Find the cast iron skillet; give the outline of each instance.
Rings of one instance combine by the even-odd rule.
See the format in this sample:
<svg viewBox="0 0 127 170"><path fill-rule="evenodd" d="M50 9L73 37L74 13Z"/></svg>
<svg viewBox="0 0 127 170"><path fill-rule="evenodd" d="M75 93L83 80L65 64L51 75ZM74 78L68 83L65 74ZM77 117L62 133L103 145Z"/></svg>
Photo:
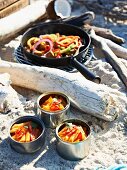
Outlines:
<svg viewBox="0 0 127 170"><path fill-rule="evenodd" d="M54 67L64 66L71 65L75 67L80 73L88 79L97 83L100 83L100 78L95 75L91 72L82 64L79 61L81 57L87 54L91 41L91 39L87 33L82 29L76 26L68 24L60 23L52 23L48 22L50 23L46 23L40 24L30 29L24 33L21 42L21 46L25 55L27 58L40 64L43 66ZM35 36L35 37L39 37L40 35L47 34L51 34L53 33L59 33L65 35L75 35L80 36L83 42L84 46L80 48L79 54L75 56L71 56L63 58L49 58L41 57L31 53L27 52L25 48L24 48L26 45L28 39Z"/></svg>

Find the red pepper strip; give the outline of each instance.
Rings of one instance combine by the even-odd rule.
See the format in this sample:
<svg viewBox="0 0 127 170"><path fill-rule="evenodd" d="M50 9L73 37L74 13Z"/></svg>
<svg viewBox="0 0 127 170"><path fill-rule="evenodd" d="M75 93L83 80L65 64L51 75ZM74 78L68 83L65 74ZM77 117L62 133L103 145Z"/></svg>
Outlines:
<svg viewBox="0 0 127 170"><path fill-rule="evenodd" d="M72 134L74 130L74 133L77 129L77 127L75 126L71 127L66 127L65 131L62 132L62 136L66 136L71 135L71 132Z"/></svg>
<svg viewBox="0 0 127 170"><path fill-rule="evenodd" d="M63 40L66 39L66 36L62 36L58 38L57 41L58 42Z"/></svg>
<svg viewBox="0 0 127 170"><path fill-rule="evenodd" d="M69 38L76 39L80 39L80 37L79 36L75 36L71 35L67 37Z"/></svg>
<svg viewBox="0 0 127 170"><path fill-rule="evenodd" d="M59 136L63 136L68 130L68 129L69 128L65 127L60 131L59 132Z"/></svg>
<svg viewBox="0 0 127 170"><path fill-rule="evenodd" d="M56 44L62 46L60 47L65 47L65 48L72 44L76 44L75 45L77 49L80 45L81 47L82 42L81 44L81 40L78 39L80 38L75 38L71 39L67 38L66 39L58 42L56 42ZM70 41L69 42L69 40L70 40Z"/></svg>
<svg viewBox="0 0 127 170"><path fill-rule="evenodd" d="M69 138L71 136L78 130L76 128L73 128L70 132L66 134Z"/></svg>
<svg viewBox="0 0 127 170"><path fill-rule="evenodd" d="M59 105L53 104L52 104L50 108L51 111L55 111L60 110L60 109Z"/></svg>
<svg viewBox="0 0 127 170"><path fill-rule="evenodd" d="M67 135L69 132L70 134L70 129L68 127L67 129L63 129L65 130L59 132L59 136L62 137L68 136Z"/></svg>
<svg viewBox="0 0 127 170"><path fill-rule="evenodd" d="M63 47L67 47L71 44L74 43L74 40L70 41L66 41L60 42L56 42L56 44L62 46Z"/></svg>
<svg viewBox="0 0 127 170"><path fill-rule="evenodd" d="M48 52L50 50L50 46L48 45L46 45L45 48L44 53Z"/></svg>
<svg viewBox="0 0 127 170"><path fill-rule="evenodd" d="M75 140L78 140L78 138L81 142L82 140L82 134L81 131L78 135L77 139Z"/></svg>
<svg viewBox="0 0 127 170"><path fill-rule="evenodd" d="M61 55L59 47L58 49L54 49L53 52L55 57L57 58L61 58Z"/></svg>
<svg viewBox="0 0 127 170"><path fill-rule="evenodd" d="M18 129L15 133L17 139L21 138L24 134L24 130L23 132L21 127L20 129Z"/></svg>

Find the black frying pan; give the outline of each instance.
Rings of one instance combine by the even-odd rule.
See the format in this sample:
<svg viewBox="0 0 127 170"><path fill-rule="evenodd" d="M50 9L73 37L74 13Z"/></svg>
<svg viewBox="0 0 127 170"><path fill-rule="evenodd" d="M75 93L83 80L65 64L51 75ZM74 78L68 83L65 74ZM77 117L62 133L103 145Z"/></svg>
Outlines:
<svg viewBox="0 0 127 170"><path fill-rule="evenodd" d="M52 23L48 22L50 23L44 23L34 27L30 29L24 33L21 42L21 46L26 57L31 60L36 62L40 65L52 67L56 67L63 66L71 65L75 67L80 73L88 79L97 83L100 83L100 78L96 76L91 72L82 64L79 62L80 58L87 54L91 41L91 39L87 33L85 31L78 27L73 25L61 23ZM83 42L84 46L80 48L79 54L75 56L66 57L62 58L49 58L41 57L31 53L27 52L25 48L27 40L30 38L35 36L38 37L41 35L46 34L51 34L53 33L59 33L65 35L75 35L80 36Z"/></svg>

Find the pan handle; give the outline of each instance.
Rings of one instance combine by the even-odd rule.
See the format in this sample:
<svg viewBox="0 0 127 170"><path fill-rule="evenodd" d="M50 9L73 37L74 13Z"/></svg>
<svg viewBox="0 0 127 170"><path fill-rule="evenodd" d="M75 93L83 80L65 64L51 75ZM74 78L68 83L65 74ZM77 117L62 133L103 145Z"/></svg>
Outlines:
<svg viewBox="0 0 127 170"><path fill-rule="evenodd" d="M71 16L67 18L62 19L62 23L63 22L67 24L75 25L76 26L81 26L85 24L83 23L89 23L93 21L95 17L95 14L91 11L87 11L89 12L85 12L84 14L77 16Z"/></svg>
<svg viewBox="0 0 127 170"><path fill-rule="evenodd" d="M84 25L84 23L89 23L93 21L95 17L95 14L91 11L87 11L89 12L85 12L84 14L77 16L71 16L67 18L61 18L54 20L46 20L45 22L41 22L33 25L33 26L37 26L42 24L45 23L52 23L50 24L55 23L61 23L70 24L75 26L79 26L80 27Z"/></svg>
<svg viewBox="0 0 127 170"><path fill-rule="evenodd" d="M97 76L92 72L84 65L79 62L75 57L72 57L71 60L71 64L85 77L89 80L94 82L98 84L100 84L101 80L100 77Z"/></svg>

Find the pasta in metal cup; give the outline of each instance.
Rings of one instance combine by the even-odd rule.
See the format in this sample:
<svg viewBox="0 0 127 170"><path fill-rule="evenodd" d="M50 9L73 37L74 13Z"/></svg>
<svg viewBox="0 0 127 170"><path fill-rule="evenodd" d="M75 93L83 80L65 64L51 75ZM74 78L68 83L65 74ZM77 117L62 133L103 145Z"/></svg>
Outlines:
<svg viewBox="0 0 127 170"><path fill-rule="evenodd" d="M89 125L87 124L83 121L76 119L70 119L65 121L58 126L57 125L56 132L56 149L59 155L65 159L73 161L78 160L80 160L87 156L89 154L91 139L91 131Z"/></svg>
<svg viewBox="0 0 127 170"><path fill-rule="evenodd" d="M39 116L40 116L46 127L50 128L54 128L63 121L67 119L68 113L69 115L70 102L69 98L64 94L60 92L48 92L39 96L37 102L37 111Z"/></svg>
<svg viewBox="0 0 127 170"><path fill-rule="evenodd" d="M22 116L13 121L9 129L9 134L10 144L12 148L16 151L20 153L33 153L41 149L45 142L45 128L44 124L40 119L35 116Z"/></svg>

